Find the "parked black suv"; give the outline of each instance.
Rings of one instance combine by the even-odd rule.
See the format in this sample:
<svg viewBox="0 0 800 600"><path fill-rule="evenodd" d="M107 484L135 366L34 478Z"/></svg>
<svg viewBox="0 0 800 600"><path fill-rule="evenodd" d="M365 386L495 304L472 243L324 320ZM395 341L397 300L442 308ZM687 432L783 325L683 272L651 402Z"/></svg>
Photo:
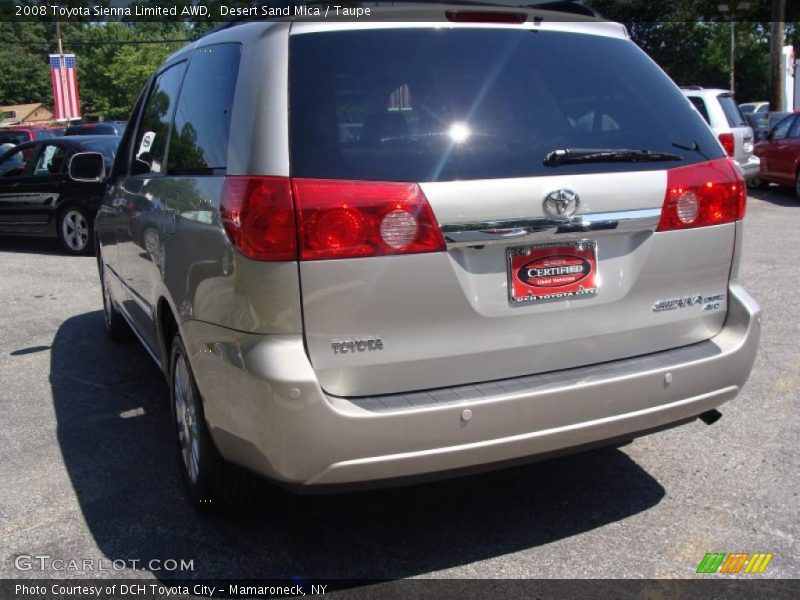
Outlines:
<svg viewBox="0 0 800 600"><path fill-rule="evenodd" d="M66 137L23 143L0 155L0 234L58 236L65 251L71 254L90 253L93 249L93 222L103 196L105 174L110 170L120 138L115 136L84 136L72 138Z"/></svg>

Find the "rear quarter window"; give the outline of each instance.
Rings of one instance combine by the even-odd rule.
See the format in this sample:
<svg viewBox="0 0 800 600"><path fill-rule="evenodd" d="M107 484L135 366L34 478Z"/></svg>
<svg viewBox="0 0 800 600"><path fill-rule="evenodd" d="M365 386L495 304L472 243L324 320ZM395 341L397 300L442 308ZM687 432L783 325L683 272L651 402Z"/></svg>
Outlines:
<svg viewBox="0 0 800 600"><path fill-rule="evenodd" d="M690 96L688 99L698 111L706 122L710 124L710 120L705 102L702 97Z"/></svg>
<svg viewBox="0 0 800 600"><path fill-rule="evenodd" d="M165 162L167 143L176 102L186 63L181 62L166 69L158 75L147 99L133 146L134 156L134 167L131 171L138 174L151 173L165 173Z"/></svg>
<svg viewBox="0 0 800 600"><path fill-rule="evenodd" d="M552 150L564 148L633 148L681 154L684 164L704 160L702 154L689 150L696 142L703 154L712 158L721 153L710 131L672 82L631 41L583 34L522 30L413 28L409 29L311 33L290 37L290 129L291 169L293 176L342 179L420 181L492 178L664 168L663 164L628 163L567 165L555 169L543 165L543 158Z"/></svg>

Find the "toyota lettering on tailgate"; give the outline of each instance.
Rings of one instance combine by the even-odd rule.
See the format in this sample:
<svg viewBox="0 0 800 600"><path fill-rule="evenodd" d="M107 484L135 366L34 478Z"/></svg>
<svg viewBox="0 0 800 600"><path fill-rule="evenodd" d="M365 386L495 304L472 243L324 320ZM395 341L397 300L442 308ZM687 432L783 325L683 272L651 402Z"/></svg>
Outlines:
<svg viewBox="0 0 800 600"><path fill-rule="evenodd" d="M597 268L596 253L596 241L583 241L574 243L562 243L512 248L508 250L509 288L509 296L512 303L519 303L595 296L598 291L596 283Z"/></svg>

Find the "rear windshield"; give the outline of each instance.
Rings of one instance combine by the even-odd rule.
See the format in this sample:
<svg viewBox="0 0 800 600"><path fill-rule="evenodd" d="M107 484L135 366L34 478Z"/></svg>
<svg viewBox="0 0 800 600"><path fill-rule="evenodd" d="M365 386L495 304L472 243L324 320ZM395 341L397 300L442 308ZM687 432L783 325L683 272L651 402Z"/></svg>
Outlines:
<svg viewBox="0 0 800 600"><path fill-rule="evenodd" d="M729 94L720 94L718 99L725 115L727 121L730 127L745 127L747 124L733 96Z"/></svg>
<svg viewBox="0 0 800 600"><path fill-rule="evenodd" d="M59 137L58 130L37 130L34 137L38 140L45 139L52 139L56 137Z"/></svg>
<svg viewBox="0 0 800 600"><path fill-rule="evenodd" d="M520 30L415 28L411 29L332 32L292 35L290 49L290 119L291 167L293 176L342 179L420 181L494 178L668 168L722 155L712 134L671 81L630 41L582 34ZM542 164L547 153L561 148L623 148L667 152L684 157L681 163L587 163L547 167Z"/></svg>
<svg viewBox="0 0 800 600"><path fill-rule="evenodd" d="M5 131L7 132L0 132L0 145L10 143L15 145L23 143L29 141L29 137L27 133L21 132Z"/></svg>
<svg viewBox="0 0 800 600"><path fill-rule="evenodd" d="M67 128L65 134L69 136L80 135L117 135L117 132L114 126L105 124L99 125L86 125L72 126Z"/></svg>
<svg viewBox="0 0 800 600"><path fill-rule="evenodd" d="M107 158L113 159L115 156L121 138L114 136L110 136L106 138L98 138L86 141L81 143L81 149L99 152L103 154Z"/></svg>

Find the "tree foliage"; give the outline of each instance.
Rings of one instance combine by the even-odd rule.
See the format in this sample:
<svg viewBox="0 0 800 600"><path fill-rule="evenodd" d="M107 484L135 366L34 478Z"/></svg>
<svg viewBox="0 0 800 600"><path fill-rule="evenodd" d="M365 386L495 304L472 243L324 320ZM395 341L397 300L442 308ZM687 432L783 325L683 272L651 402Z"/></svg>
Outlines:
<svg viewBox="0 0 800 600"><path fill-rule="evenodd" d="M193 39L196 35L191 24L180 22L115 22L93 23L67 22L61 24L64 53L76 53L80 98L85 116L100 116L125 119L148 78L165 58L184 45L185 41L168 41ZM50 22L0 22L0 105L41 102L52 106L53 100L47 55L56 51L55 24Z"/></svg>
<svg viewBox="0 0 800 600"><path fill-rule="evenodd" d="M193 23L171 20L153 22L134 22L116 21L100 23L72 21L61 24L65 52L76 52L83 114L125 119L147 79L165 58L186 43L178 40L195 39L215 24L208 21ZM631 37L679 84L729 88L730 42L730 25L718 11L719 0L672 0L666 3L647 0L586 0L609 19L625 23ZM8 20L0 23L0 105L36 102L53 103L47 54L56 51L54 23L43 21L23 22ZM750 0L750 9L736 14L736 93L739 101L763 100L767 98L769 75L769 0ZM787 5L786 41L800 51L800 2L789 1ZM66 0L60 4L79 4L84 0ZM141 0L140 4L158 4L157 0ZM230 0L227 4L248 4L242 0ZM191 0L175 0L179 5L191 4ZM218 4L220 0L210 0L210 5Z"/></svg>

